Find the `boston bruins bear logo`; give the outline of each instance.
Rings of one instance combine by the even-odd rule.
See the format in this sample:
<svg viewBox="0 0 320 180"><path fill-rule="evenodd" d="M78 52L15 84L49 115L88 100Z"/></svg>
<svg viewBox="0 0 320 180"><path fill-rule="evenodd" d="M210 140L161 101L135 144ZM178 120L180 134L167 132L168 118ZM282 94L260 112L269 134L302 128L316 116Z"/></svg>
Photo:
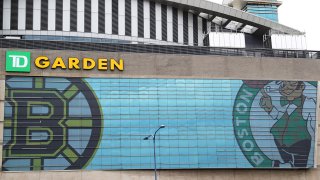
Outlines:
<svg viewBox="0 0 320 180"><path fill-rule="evenodd" d="M48 170L71 169L82 169L90 162L99 144L102 131L102 113L97 99L87 83L83 80L79 78L58 78L26 77L22 78L14 77L8 77L6 81L5 123L4 134L3 161L3 170Z"/></svg>

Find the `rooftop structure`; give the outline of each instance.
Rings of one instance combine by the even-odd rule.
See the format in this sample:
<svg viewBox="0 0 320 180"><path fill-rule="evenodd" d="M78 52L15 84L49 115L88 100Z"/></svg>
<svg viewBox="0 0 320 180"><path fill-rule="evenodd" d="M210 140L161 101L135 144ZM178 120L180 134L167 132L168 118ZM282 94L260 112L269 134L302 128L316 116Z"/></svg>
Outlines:
<svg viewBox="0 0 320 180"><path fill-rule="evenodd" d="M3 37L12 36L16 36L25 39L36 39L61 40L67 36L76 39L88 37L98 39L102 42L133 42L159 44L179 44L199 46L203 46L203 40L208 32L210 32L213 23L218 25L222 28L254 35L261 37L271 31L283 34L292 35L302 35L304 33L271 20L240 10L204 0L194 1L166 0L162 1L143 1L139 0L129 1L122 0L116 1L93 1L89 3L89 1L59 0L52 1L44 0L31 3L27 1L8 0L10 1L1 1L0 6L2 16L0 18L0 33Z"/></svg>
<svg viewBox="0 0 320 180"><path fill-rule="evenodd" d="M278 8L282 3L282 2L275 0L224 0L223 3L225 5L239 9L249 13L257 15L257 16L265 18L273 21L278 22Z"/></svg>

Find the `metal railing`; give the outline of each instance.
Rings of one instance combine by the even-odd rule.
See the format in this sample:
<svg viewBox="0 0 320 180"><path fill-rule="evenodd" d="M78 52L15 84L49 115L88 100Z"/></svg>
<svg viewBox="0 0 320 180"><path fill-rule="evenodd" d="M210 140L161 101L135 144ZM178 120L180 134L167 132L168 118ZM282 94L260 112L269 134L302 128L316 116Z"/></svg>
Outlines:
<svg viewBox="0 0 320 180"><path fill-rule="evenodd" d="M233 48L229 48L194 46L185 46L163 45L139 44L126 44L104 43L77 42L59 41L51 41L29 40L5 39L0 39L0 48L25 49L55 50L68 50L91 51L120 52L131 53L148 53L169 54L192 55L206 55L229 56L258 57L265 57L288 58L320 59L320 51L296 50L265 49L253 49Z"/></svg>

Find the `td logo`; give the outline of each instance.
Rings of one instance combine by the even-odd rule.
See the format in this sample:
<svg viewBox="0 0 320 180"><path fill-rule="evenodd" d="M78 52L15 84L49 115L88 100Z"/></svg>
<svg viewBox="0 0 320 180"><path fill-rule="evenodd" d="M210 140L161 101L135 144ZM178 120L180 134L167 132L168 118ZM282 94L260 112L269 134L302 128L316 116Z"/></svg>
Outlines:
<svg viewBox="0 0 320 180"><path fill-rule="evenodd" d="M30 72L30 52L9 51L8 51L6 53L6 71L9 72Z"/></svg>

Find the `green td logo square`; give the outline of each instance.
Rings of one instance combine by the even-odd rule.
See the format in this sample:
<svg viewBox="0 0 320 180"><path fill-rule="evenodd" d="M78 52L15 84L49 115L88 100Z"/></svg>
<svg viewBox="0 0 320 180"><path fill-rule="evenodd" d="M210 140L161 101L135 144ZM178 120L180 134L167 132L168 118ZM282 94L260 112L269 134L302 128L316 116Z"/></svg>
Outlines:
<svg viewBox="0 0 320 180"><path fill-rule="evenodd" d="M8 51L6 53L6 71L9 72L30 72L31 61L30 60L30 52L9 51Z"/></svg>

